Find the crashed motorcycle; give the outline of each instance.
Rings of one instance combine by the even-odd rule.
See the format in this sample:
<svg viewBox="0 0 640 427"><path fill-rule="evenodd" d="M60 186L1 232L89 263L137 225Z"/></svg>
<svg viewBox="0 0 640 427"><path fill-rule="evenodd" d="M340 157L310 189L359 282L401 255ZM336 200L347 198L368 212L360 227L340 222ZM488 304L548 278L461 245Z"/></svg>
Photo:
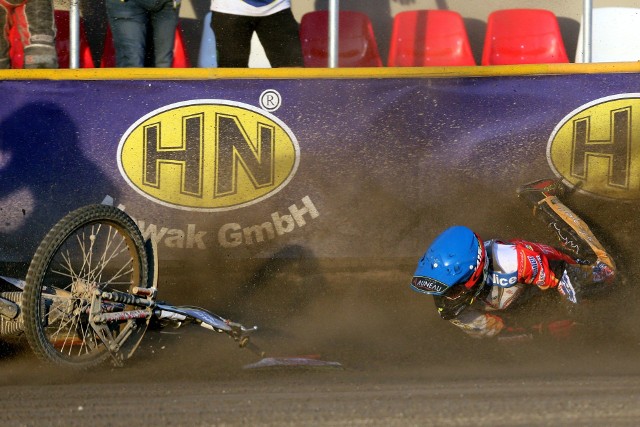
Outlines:
<svg viewBox="0 0 640 427"><path fill-rule="evenodd" d="M241 346L262 354L250 341L250 336L258 327L249 328L201 308L189 306L174 306L157 300L157 257L153 242L149 240L145 241L135 222L122 210L108 205L89 205L71 212L54 225L39 245L24 280L0 276L0 339L24 335L30 347L40 359L58 366L73 368L89 368L110 360L118 367L132 356L139 345L151 321L163 325L170 324L177 327L188 324L195 324L230 337Z"/></svg>

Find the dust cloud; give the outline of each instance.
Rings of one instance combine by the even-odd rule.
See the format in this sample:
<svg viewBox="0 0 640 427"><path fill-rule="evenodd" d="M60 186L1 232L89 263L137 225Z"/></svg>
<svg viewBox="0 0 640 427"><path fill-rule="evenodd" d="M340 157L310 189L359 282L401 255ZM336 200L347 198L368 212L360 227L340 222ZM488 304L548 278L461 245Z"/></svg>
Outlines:
<svg viewBox="0 0 640 427"><path fill-rule="evenodd" d="M196 259L160 265L159 298L170 303L200 306L247 326L259 326L252 341L269 356L315 355L325 360L340 362L346 370L360 372L393 370L416 371L433 376L514 375L569 373L622 373L637 369L637 354L640 344L640 318L636 285L640 272L629 237L637 233L637 220L620 222L617 227L607 229L606 211L597 209L578 198L573 204L580 215L590 212L588 223L605 224L605 229L594 230L612 250L618 263L620 280L610 292L577 307L565 303L555 291L541 292L509 316L509 320L526 327L542 321L570 319L578 323L568 338L560 339L542 335L526 342L501 342L493 339L475 340L438 316L431 297L412 292L408 286L420 254L402 258L316 258L306 247L290 245L270 258L210 260ZM94 373L96 380L113 381L166 379L195 381L253 375L241 367L259 360L260 356L239 347L226 336L193 326L177 329L148 330L137 352L121 369L110 368ZM475 210L470 225L485 238L499 237L505 239L521 237L553 244L549 231L537 224L528 211L516 202L496 211ZM38 369L44 369L22 341L0 346L4 375L0 383L78 381L83 374L67 373L40 375ZM424 247L441 227L447 216L441 213L433 223L422 222L416 226L424 236ZM635 206L621 206L620 218L637 218ZM482 190L483 197L492 197L487 188ZM484 206L467 199L469 206ZM490 235L493 226L498 234Z"/></svg>

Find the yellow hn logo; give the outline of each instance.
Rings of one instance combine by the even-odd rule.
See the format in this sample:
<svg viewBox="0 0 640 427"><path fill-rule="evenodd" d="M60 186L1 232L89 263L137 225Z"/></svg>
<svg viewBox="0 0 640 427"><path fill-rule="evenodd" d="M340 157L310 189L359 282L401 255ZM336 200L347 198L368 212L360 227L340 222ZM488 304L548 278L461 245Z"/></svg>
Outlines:
<svg viewBox="0 0 640 427"><path fill-rule="evenodd" d="M563 177L572 185L579 186L580 190L596 195L617 199L640 199L640 94L625 94L599 99L582 106L571 113L558 124L551 135L547 149L547 158L550 165L557 175Z"/></svg>
<svg viewBox="0 0 640 427"><path fill-rule="evenodd" d="M146 197L164 205L187 210L216 211L229 210L249 205L271 196L286 186L296 172L299 160L299 148L296 138L286 125L274 116L249 105L219 100L196 100L169 105L146 115L133 124L121 139L118 152L118 161L121 174L134 189Z"/></svg>

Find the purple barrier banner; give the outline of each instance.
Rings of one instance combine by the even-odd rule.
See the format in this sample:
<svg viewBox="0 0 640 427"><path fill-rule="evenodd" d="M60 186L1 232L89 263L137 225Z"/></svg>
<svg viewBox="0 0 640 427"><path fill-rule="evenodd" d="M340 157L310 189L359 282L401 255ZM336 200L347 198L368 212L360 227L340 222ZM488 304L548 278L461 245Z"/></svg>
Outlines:
<svg viewBox="0 0 640 427"><path fill-rule="evenodd" d="M48 229L68 211L89 203L106 203L119 206L135 218L144 235L157 241L160 261L259 259L291 256L370 263L374 260L417 260L431 239L448 225L466 224L485 237L547 239L551 236L514 194L517 186L535 179L557 176L576 189L567 204L578 211L622 260L631 261L637 244L640 186L640 74L613 74L486 77L345 79L260 79L89 81L0 81L5 96L0 106L0 262L28 262Z"/></svg>

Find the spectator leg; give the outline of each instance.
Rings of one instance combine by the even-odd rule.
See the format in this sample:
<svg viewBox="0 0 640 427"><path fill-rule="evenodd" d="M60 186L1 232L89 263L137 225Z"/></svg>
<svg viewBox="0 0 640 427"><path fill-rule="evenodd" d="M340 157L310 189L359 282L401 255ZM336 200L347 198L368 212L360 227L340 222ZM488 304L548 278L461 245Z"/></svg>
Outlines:
<svg viewBox="0 0 640 427"><path fill-rule="evenodd" d="M57 53L55 47L55 34L56 30L54 18L54 13L52 0L31 0L21 5L15 7L12 12L12 23L18 30L22 44L24 48L24 68L58 68L58 63Z"/></svg>
<svg viewBox="0 0 640 427"><path fill-rule="evenodd" d="M299 34L299 26L292 13L291 9L286 9L271 15L260 18L259 22L256 28L256 32L272 67L303 67L303 58Z"/></svg>
<svg viewBox="0 0 640 427"><path fill-rule="evenodd" d="M155 58L154 63L155 67L159 67L168 68L172 66L173 60L173 53L176 29L179 19L179 8L174 8L172 0L165 2L160 10L152 12L151 16L153 31L154 55Z"/></svg>
<svg viewBox="0 0 640 427"><path fill-rule="evenodd" d="M117 0L106 0L106 6L109 22L113 36L113 40L116 53L116 67L144 67L145 50L146 40L146 32L148 17L148 12L137 4L136 0L131 0L124 2Z"/></svg>
<svg viewBox="0 0 640 427"><path fill-rule="evenodd" d="M249 60L251 44L251 39L255 28L256 18L236 15L225 14L214 12L212 14L211 24L216 40L216 46L218 54L218 67L223 68L247 68L249 64Z"/></svg>

